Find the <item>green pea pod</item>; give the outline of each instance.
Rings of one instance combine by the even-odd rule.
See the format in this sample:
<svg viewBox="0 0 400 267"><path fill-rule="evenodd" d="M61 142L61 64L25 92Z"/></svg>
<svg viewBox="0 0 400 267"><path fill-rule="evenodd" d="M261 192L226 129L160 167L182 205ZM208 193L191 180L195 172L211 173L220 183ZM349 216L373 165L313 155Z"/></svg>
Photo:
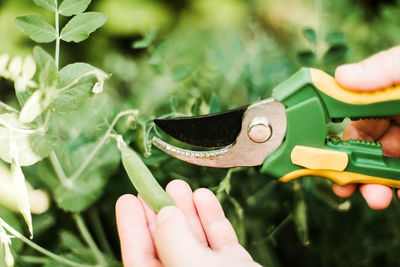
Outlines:
<svg viewBox="0 0 400 267"><path fill-rule="evenodd" d="M152 209L157 212L166 206L171 206L176 204L173 201L166 193L143 162L136 152L131 149L124 143L119 142L119 148L121 152L122 159L123 165L133 185L138 192L144 200L150 207Z"/></svg>

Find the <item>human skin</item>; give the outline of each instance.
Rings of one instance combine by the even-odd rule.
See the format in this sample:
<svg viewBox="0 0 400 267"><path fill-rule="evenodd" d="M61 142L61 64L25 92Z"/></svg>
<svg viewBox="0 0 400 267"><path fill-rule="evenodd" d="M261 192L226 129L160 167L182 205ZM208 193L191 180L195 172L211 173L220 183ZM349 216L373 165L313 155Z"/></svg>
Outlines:
<svg viewBox="0 0 400 267"><path fill-rule="evenodd" d="M130 195L124 195L119 198L116 205L116 211L118 230L120 238L123 262L125 267L180 267L227 266L260 267L260 265L253 261L250 255L238 242L237 237L231 224L225 216L219 201L210 190L203 188L197 190L193 193L188 184L181 180L174 180L167 185L166 192L176 202L176 207L166 207L160 210L158 214L151 210L141 198Z"/></svg>
<svg viewBox="0 0 400 267"><path fill-rule="evenodd" d="M375 91L395 85L400 85L400 46L395 47L372 56L360 62L341 66L336 69L335 78L339 85L350 90L365 92L371 91ZM400 158L400 116L395 116L387 119L354 121L347 127L343 135L343 139L363 139L372 141L379 141L382 145L384 156L395 157ZM386 186L374 184L364 184L359 186L359 190L369 206L373 209L379 210L387 208L390 204L393 194L391 188ZM351 196L357 188L356 184L347 185L342 187L332 183L333 190L336 195L345 198ZM400 192L398 189L395 194L400 198Z"/></svg>

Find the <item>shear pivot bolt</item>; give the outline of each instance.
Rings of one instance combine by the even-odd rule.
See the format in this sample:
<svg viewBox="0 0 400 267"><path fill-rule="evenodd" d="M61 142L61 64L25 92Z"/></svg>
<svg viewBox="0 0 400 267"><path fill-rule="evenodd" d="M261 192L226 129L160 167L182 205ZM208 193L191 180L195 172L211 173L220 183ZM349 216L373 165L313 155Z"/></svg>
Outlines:
<svg viewBox="0 0 400 267"><path fill-rule="evenodd" d="M251 121L251 122L248 127L248 136L253 142L257 143L261 143L265 142L270 138L272 134L272 130L270 125L268 121L264 118L256 118Z"/></svg>

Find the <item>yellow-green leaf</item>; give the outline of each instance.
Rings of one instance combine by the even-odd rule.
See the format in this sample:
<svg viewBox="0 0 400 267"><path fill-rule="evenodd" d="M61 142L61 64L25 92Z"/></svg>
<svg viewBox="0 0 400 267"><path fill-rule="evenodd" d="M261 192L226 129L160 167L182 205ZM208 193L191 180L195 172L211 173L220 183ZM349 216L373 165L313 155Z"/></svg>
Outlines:
<svg viewBox="0 0 400 267"><path fill-rule="evenodd" d="M36 14L31 15L21 16L16 18L15 22L19 29L29 36L33 40L40 43L47 43L51 42L55 40L57 35L55 28L46 22L45 18L43 16Z"/></svg>

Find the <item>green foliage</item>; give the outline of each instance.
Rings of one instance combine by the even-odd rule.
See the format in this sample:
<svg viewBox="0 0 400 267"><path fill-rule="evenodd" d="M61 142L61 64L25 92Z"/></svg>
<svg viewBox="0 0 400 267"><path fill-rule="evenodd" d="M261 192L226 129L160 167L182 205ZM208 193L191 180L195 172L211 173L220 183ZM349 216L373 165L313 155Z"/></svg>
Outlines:
<svg viewBox="0 0 400 267"><path fill-rule="evenodd" d="M143 39L133 42L132 47L135 49L147 48L151 43L153 43L157 36L159 31L155 28L156 29L152 29L149 33L145 35Z"/></svg>
<svg viewBox="0 0 400 267"><path fill-rule="evenodd" d="M55 12L57 8L56 5L56 1L50 0L33 0L33 1L37 6L47 10L47 11L54 12Z"/></svg>
<svg viewBox="0 0 400 267"><path fill-rule="evenodd" d="M52 42L56 39L57 35L56 30L54 27L47 23L44 17L35 13L34 15L29 15L17 17L15 21L16 25L26 34L33 40L40 43L48 43Z"/></svg>
<svg viewBox="0 0 400 267"><path fill-rule="evenodd" d="M36 46L33 51L33 54L35 61L37 69L37 75L39 83L39 88L41 88L45 91L48 91L55 87L57 82L57 68L55 64L54 60L42 47Z"/></svg>
<svg viewBox="0 0 400 267"><path fill-rule="evenodd" d="M62 113L67 113L78 108L80 105L90 97L94 95L93 89L95 85L99 80L102 81L107 77L102 71L86 63L74 63L66 66L59 71L58 90L57 96L49 106L57 112Z"/></svg>
<svg viewBox="0 0 400 267"><path fill-rule="evenodd" d="M80 42L88 38L90 34L100 27L105 23L107 19L107 15L97 12L87 12L85 13L79 14L73 17L65 26L61 31L61 39L67 42Z"/></svg>
<svg viewBox="0 0 400 267"><path fill-rule="evenodd" d="M305 28L303 31L303 36L311 43L316 43L317 39L316 33L315 33L314 29L310 28Z"/></svg>
<svg viewBox="0 0 400 267"><path fill-rule="evenodd" d="M85 11L89 5L91 1L92 0L64 0L61 4L59 8L59 13L64 16L70 16L79 14Z"/></svg>

